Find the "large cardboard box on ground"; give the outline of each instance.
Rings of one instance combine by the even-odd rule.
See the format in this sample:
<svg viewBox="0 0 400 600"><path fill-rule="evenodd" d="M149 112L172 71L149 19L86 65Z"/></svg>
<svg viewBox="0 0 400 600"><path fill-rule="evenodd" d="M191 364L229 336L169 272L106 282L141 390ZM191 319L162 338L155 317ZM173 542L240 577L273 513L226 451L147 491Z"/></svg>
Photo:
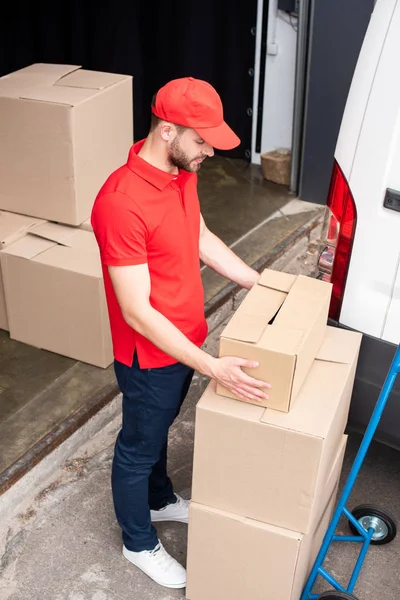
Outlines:
<svg viewBox="0 0 400 600"><path fill-rule="evenodd" d="M212 381L196 407L196 418L192 497L194 502L304 533L311 530L313 516L323 494L330 469L346 426L361 338L361 334L327 326L324 342L301 390L297 401L289 414L218 396L215 391L215 386Z"/></svg>
<svg viewBox="0 0 400 600"><path fill-rule="evenodd" d="M37 227L23 238L8 247L0 253L11 338L22 342L104 368L109 366L113 360L112 345L99 252L93 233L51 223L46 223Z"/></svg>
<svg viewBox="0 0 400 600"><path fill-rule="evenodd" d="M272 384L272 388L268 392L270 397L260 404L264 406L287 412L291 409L323 340L327 321L332 288L331 284L310 277L293 275L267 269L262 274L258 284L251 289L222 333L220 340L219 356L235 356L258 361L260 366L247 372L253 377ZM233 394L219 384L216 393L229 397L236 398ZM260 405L258 401L254 404Z"/></svg>
<svg viewBox="0 0 400 600"><path fill-rule="evenodd" d="M314 535L304 534L262 523L193 503L190 508L189 524L186 599L191 600L299 600L303 588L328 526L334 505L333 497Z"/></svg>
<svg viewBox="0 0 400 600"><path fill-rule="evenodd" d="M35 64L0 78L0 182L0 208L67 224L78 225L89 217L96 194L111 172L126 162L133 135L132 77L118 74L89 71L73 65Z"/></svg>
<svg viewBox="0 0 400 600"><path fill-rule="evenodd" d="M39 224L44 223L43 220L22 215L0 211L0 250L5 248L25 235L27 231ZM0 329L9 330L4 290L1 266L0 264Z"/></svg>
<svg viewBox="0 0 400 600"><path fill-rule="evenodd" d="M304 585L320 547L334 509L347 438L344 436L329 479L326 491L321 500L321 510L314 515L312 532L305 534L268 524L192 502L189 515L189 523L186 597L190 600L287 600L299 600Z"/></svg>

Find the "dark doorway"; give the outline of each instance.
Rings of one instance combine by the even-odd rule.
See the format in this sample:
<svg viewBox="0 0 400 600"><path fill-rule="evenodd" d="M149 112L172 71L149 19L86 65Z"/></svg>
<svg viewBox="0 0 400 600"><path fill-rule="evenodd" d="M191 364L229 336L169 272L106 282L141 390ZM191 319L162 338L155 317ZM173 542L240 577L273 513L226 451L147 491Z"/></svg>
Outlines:
<svg viewBox="0 0 400 600"><path fill-rule="evenodd" d="M4 75L35 62L76 64L88 69L129 74L134 77L134 108L135 140L146 136L149 123L151 98L155 91L170 79L187 76L205 79L215 86L223 100L226 120L241 138L242 143L237 149L223 154L233 157L246 158L251 147L253 92L253 71L255 56L255 29L257 17L257 0L204 0L200 2L177 0L173 2L136 0L128 2L120 0L98 2L71 0L67 2L42 2L28 3L22 9L18 2L2 15L0 30L0 75Z"/></svg>

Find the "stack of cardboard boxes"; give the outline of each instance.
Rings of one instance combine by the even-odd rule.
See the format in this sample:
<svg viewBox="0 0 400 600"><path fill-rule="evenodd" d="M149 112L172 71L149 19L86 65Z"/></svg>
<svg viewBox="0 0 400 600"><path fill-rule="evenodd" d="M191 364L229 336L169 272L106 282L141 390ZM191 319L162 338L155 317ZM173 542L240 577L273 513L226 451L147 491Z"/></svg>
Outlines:
<svg viewBox="0 0 400 600"><path fill-rule="evenodd" d="M133 141L132 76L84 70L75 65L35 64L0 78L0 251L1 262L0 285L0 328L8 330L13 339L105 368L112 363L112 347L98 250L89 220L94 200L100 188L112 171L124 164Z"/></svg>
<svg viewBox="0 0 400 600"><path fill-rule="evenodd" d="M192 499L189 522L187 599L194 600L299 600L304 583L318 551L333 511L347 440L345 430L361 339L360 334L326 326L331 292L330 284L310 278L265 270L258 284L248 294L221 335L220 356L237 356L259 361L259 367L248 373L272 384L269 401L241 402L222 387L211 382L197 405Z"/></svg>

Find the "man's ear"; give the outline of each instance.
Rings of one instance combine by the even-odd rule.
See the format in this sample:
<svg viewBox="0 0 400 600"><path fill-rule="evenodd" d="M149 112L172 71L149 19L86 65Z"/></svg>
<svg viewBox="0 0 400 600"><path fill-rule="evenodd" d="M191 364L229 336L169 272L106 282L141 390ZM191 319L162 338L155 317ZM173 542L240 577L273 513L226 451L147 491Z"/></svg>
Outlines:
<svg viewBox="0 0 400 600"><path fill-rule="evenodd" d="M160 134L163 140L167 142L171 141L175 136L176 132L176 131L173 125L167 122L163 122L160 126Z"/></svg>

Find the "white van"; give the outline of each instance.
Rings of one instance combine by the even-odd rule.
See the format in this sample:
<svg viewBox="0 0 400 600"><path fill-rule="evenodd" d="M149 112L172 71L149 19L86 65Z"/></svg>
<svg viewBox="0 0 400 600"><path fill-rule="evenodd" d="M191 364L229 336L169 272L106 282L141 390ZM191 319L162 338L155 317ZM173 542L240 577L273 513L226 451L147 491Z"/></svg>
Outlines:
<svg viewBox="0 0 400 600"><path fill-rule="evenodd" d="M349 93L335 152L335 162L327 204L326 235L319 262L321 277L334 283L330 317L339 326L360 331L364 334L350 414L349 427L363 431L370 417L400 338L400 0L377 0L359 57ZM391 446L400 447L400 380L398 382L386 408L375 438Z"/></svg>

